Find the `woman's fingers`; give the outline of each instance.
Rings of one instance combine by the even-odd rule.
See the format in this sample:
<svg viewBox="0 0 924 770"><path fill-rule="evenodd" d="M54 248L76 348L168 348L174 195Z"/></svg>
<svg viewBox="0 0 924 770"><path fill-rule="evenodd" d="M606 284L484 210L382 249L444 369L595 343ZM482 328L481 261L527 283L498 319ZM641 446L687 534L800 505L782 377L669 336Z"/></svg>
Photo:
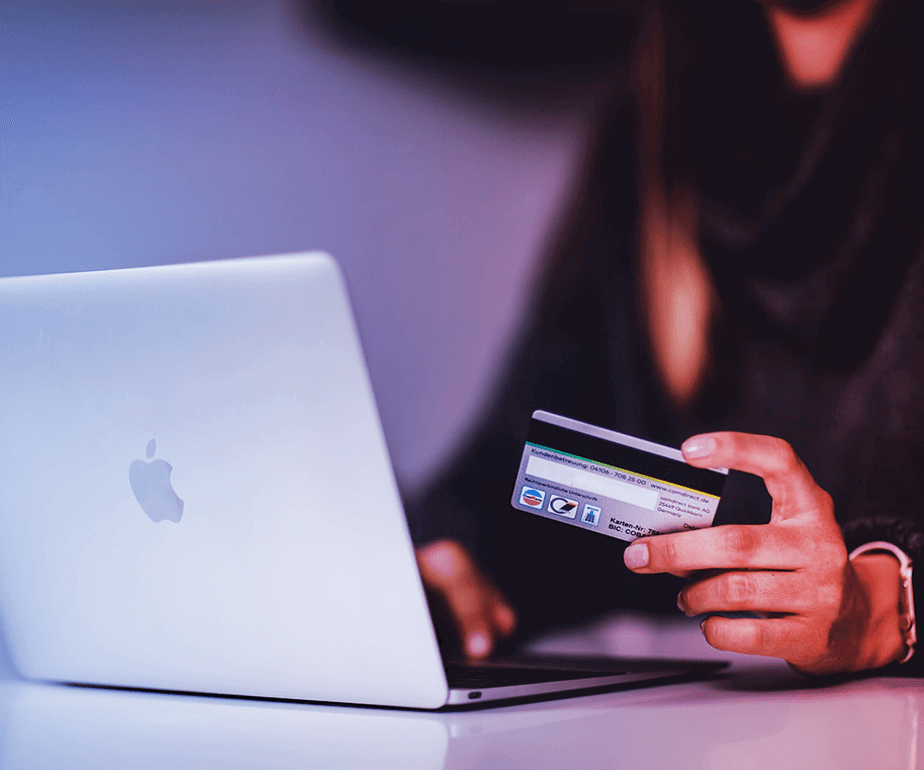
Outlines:
<svg viewBox="0 0 924 770"><path fill-rule="evenodd" d="M633 571L646 573L667 572L683 576L707 569L766 569L795 570L804 567L809 559L834 557L834 561L846 559L830 496L818 486L789 444L773 437L725 432L695 436L685 442L682 448L687 462L700 467L726 467L753 473L762 477L773 499L773 509L770 524L762 526L725 526L644 538L634 542L625 552L624 561ZM830 544L838 554L819 553L817 549L826 549Z"/></svg>
<svg viewBox="0 0 924 770"><path fill-rule="evenodd" d="M481 659L487 657L493 650L498 639L510 635L516 627L516 615L501 594L480 570L466 550L458 543L452 540L441 540L418 549L417 554L418 565L424 584L443 598L453 618L466 654L471 659Z"/></svg>
<svg viewBox="0 0 924 770"><path fill-rule="evenodd" d="M878 666L895 659L903 647L896 639L898 597L894 585L881 597L879 584L867 586L848 560L841 530L835 519L831 498L814 480L788 443L771 437L732 433L696 435L683 444L684 458L698 467L727 467L761 475L773 500L772 518L767 525L727 526L641 538L628 547L623 558L630 568L639 573L667 572L694 579L679 594L678 603L688 615L750 611L761 618L729 618L711 614L702 625L707 642L722 650L779 657L805 672L825 673Z"/></svg>
<svg viewBox="0 0 924 770"><path fill-rule="evenodd" d="M743 570L722 573L688 583L678 595L678 605L684 613L690 616L719 612L746 612L777 614L802 614L811 611L818 602L828 598L818 596L817 592L805 592L804 579L796 573L779 571L749 571ZM826 591L825 587L820 586L817 591Z"/></svg>
<svg viewBox="0 0 924 770"><path fill-rule="evenodd" d="M718 432L695 436L685 441L681 449L687 462L698 467L726 467L758 475L763 479L773 500L772 520L784 520L796 515L815 513L819 515L831 515L830 497L820 488L788 442L774 437L732 432Z"/></svg>
<svg viewBox="0 0 924 770"><path fill-rule="evenodd" d="M666 572L685 577L702 570L719 569L797 569L805 560L805 545L790 528L776 526L728 525L644 538L634 541L624 553L624 562L637 573L659 573Z"/></svg>
<svg viewBox="0 0 924 770"><path fill-rule="evenodd" d="M799 649L803 649L811 655L815 655L816 646L808 644L804 636L812 631L801 617L795 616L761 619L736 618L732 619L714 615L705 619L701 625L702 631L708 643L717 649L725 651L782 658L793 664L798 666Z"/></svg>

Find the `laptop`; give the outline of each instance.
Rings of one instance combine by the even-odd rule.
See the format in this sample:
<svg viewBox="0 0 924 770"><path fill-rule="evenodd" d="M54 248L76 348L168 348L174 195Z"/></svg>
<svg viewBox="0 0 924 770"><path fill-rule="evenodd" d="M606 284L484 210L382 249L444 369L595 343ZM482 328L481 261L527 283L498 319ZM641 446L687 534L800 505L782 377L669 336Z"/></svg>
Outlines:
<svg viewBox="0 0 924 770"><path fill-rule="evenodd" d="M500 684L488 683L497 667L479 666L474 682L454 684L441 657L341 272L332 258L321 252L182 265L1 279L0 292L0 612L12 659L24 677L43 681L170 691L430 709L703 675L723 665L714 662L629 664L607 660L588 672L573 660L557 671L533 660L500 672Z"/></svg>

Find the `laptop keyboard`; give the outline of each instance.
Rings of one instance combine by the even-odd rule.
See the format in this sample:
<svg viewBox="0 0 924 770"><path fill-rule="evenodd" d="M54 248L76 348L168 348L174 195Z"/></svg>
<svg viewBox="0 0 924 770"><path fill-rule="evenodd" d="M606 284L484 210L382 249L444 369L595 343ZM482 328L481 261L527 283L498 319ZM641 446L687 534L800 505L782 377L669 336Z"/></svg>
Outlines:
<svg viewBox="0 0 924 770"><path fill-rule="evenodd" d="M448 684L453 689L481 689L532 684L547 682L618 676L627 673L623 671L549 668L485 664L469 665L452 663L446 666Z"/></svg>

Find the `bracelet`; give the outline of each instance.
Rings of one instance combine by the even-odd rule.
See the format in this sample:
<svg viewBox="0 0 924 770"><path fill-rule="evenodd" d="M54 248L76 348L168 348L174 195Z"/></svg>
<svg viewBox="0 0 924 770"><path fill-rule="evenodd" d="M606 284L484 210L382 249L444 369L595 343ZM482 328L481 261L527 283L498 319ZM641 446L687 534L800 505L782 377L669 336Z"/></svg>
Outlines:
<svg viewBox="0 0 924 770"><path fill-rule="evenodd" d="M914 655L916 642L916 626L912 579L912 572L913 562L902 549L890 543L882 541L876 541L861 545L850 553L849 558L851 560L860 555L872 551L885 551L890 553L899 561L902 589L899 601L899 607L902 636L906 646L906 655L897 663L900 665L907 662Z"/></svg>

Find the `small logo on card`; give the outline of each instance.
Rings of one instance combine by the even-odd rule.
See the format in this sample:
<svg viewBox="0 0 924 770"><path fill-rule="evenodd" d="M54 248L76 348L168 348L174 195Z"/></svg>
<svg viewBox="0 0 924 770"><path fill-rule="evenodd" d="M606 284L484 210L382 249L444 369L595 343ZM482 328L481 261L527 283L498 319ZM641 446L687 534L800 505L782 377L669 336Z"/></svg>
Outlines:
<svg viewBox="0 0 924 770"><path fill-rule="evenodd" d="M546 492L527 486L522 487L519 500L520 504L533 508L541 509L544 503Z"/></svg>
<svg viewBox="0 0 924 770"><path fill-rule="evenodd" d="M572 500L565 498L556 496L552 496L549 501L548 510L563 517L571 519L575 518L579 504L577 501Z"/></svg>
<svg viewBox="0 0 924 770"><path fill-rule="evenodd" d="M594 506L589 504L585 504L583 510L580 522L594 526L598 526L602 510L600 507Z"/></svg>

